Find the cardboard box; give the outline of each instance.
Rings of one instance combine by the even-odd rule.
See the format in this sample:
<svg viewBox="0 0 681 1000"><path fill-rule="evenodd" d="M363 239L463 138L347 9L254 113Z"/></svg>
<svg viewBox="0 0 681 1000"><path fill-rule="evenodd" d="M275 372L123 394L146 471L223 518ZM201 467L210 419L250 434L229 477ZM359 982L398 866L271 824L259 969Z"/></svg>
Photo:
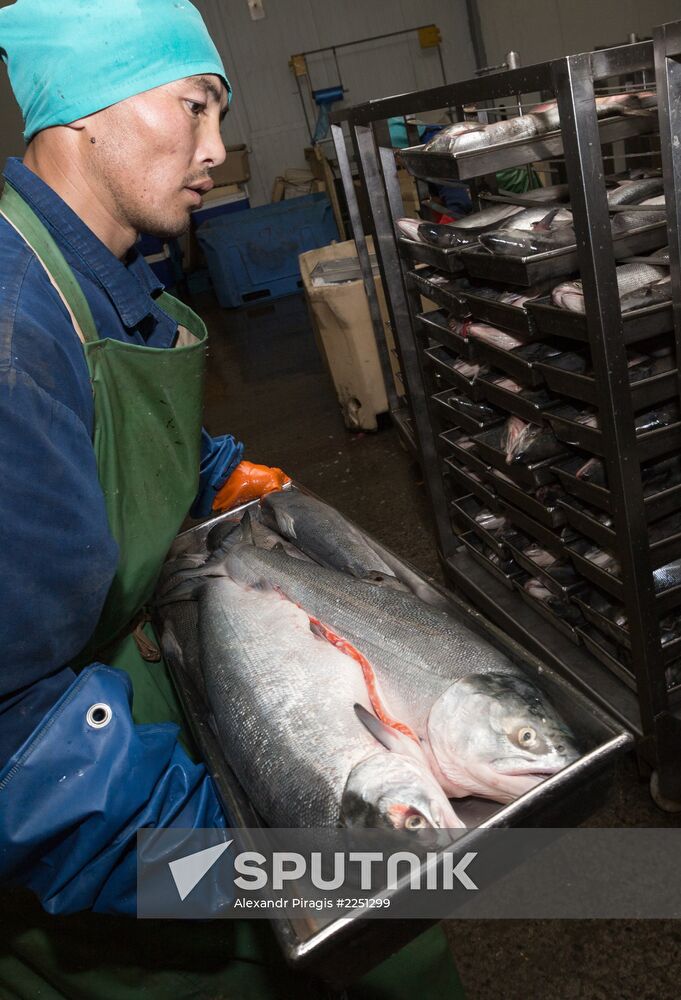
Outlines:
<svg viewBox="0 0 681 1000"><path fill-rule="evenodd" d="M357 256L355 241L346 241L301 254L299 260L307 304L319 351L326 364L334 384L345 424L350 430L376 430L377 415L388 410L388 401L364 284L361 279L342 283L313 286L310 274L318 262ZM388 347L396 390L401 396L404 392L401 380L395 376L400 369L380 280L376 275L375 280L386 342ZM368 238L369 251L373 252L372 240Z"/></svg>
<svg viewBox="0 0 681 1000"><path fill-rule="evenodd" d="M243 183L247 182L250 178L249 154L245 144L226 146L226 158L224 163L210 171L216 186L221 186Z"/></svg>

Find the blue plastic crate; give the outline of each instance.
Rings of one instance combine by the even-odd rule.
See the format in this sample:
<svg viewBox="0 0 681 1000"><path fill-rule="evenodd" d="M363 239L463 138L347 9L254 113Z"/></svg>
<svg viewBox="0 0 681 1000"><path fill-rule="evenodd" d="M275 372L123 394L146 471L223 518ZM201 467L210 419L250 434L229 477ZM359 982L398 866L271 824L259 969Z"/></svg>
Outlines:
<svg viewBox="0 0 681 1000"><path fill-rule="evenodd" d="M330 203L325 193L316 193L209 220L198 228L197 235L207 261L212 282L221 307L238 307L254 301L279 298L294 293L302 287L298 258L305 251L327 245L339 238Z"/></svg>

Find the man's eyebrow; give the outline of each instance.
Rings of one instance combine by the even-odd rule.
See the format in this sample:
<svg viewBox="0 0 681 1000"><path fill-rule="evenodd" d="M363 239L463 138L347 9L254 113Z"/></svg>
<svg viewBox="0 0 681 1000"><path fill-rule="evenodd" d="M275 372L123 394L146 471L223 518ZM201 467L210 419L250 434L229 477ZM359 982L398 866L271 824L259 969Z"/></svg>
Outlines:
<svg viewBox="0 0 681 1000"><path fill-rule="evenodd" d="M193 82L202 89L203 89L205 93L211 95L214 99L216 103L220 104L223 97L222 90L218 88L212 80L207 77L203 77L194 78ZM220 120L223 120L228 110L229 105L228 104L220 111Z"/></svg>

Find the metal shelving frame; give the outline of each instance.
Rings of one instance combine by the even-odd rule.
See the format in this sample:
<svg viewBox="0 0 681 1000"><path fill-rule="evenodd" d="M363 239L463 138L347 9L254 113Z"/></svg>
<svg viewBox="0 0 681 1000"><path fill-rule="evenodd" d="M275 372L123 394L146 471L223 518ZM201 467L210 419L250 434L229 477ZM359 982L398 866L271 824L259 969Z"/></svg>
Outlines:
<svg viewBox="0 0 681 1000"><path fill-rule="evenodd" d="M642 42L568 57L445 86L362 104L332 116L333 139L344 176L349 205L357 197L352 182L343 125L349 130L355 161L371 210L378 261L409 400L416 441L435 522L440 557L448 578L472 603L519 642L557 668L629 726L637 734L639 758L657 772L658 798L681 803L681 721L670 707L663 665L633 412L611 234L599 126L594 103L594 82L652 70L655 65L653 42ZM599 406L614 524L617 535L637 692L630 690L587 652L566 642L555 629L460 550L452 525L440 466L437 433L431 422L420 345L412 324L420 306L420 294L405 281L411 264L400 256L392 219L404 214L387 119L451 107L461 120L464 105L538 92L554 93L559 106L565 163L576 232L578 265L583 285L592 362L599 389ZM681 356L681 291L679 234L681 227L677 190L681 185L681 151L662 139L668 205L677 205L670 219L678 360ZM671 130L677 136L680 124L681 22L657 31L658 77L674 96ZM371 271L361 226L353 226L366 286L371 298ZM660 108L661 128L670 128L669 116Z"/></svg>

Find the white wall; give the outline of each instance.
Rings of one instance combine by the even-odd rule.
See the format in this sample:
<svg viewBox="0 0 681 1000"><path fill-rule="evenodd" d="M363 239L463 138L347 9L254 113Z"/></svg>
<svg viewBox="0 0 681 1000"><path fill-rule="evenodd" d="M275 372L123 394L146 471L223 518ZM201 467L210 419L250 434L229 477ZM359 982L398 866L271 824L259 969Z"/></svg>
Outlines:
<svg viewBox="0 0 681 1000"><path fill-rule="evenodd" d="M273 180L288 167L305 167L303 150L310 142L294 76L287 63L291 54L424 24L437 23L443 36L442 50L448 82L466 78L475 70L464 0L263 0L266 18L252 22L246 0L193 0L201 10L222 55L234 90L234 100L224 128L225 140L230 144L245 142L251 151L251 200L257 204L269 201ZM421 50L414 34L339 51L338 55L348 106L367 100L440 84L443 80L436 49ZM314 90L338 83L332 55L312 57L308 60Z"/></svg>
<svg viewBox="0 0 681 1000"><path fill-rule="evenodd" d="M432 22L439 25L443 36L442 50L449 82L468 77L475 70L466 17L465 0L264 0L266 18L255 22L250 19L247 0L194 0L204 17L224 61L235 95L223 129L226 144L246 143L251 151L251 200L255 205L269 201L274 178L288 167L306 167L303 150L310 142L295 80L287 64L291 54ZM370 44L338 53L348 104L437 85L443 81L436 49L421 50L415 35ZM6 71L0 67L0 165L8 155L22 155L21 117L8 84ZM332 57L311 57L310 64L314 89L338 83ZM0 0L0 8L11 1Z"/></svg>
<svg viewBox="0 0 681 1000"><path fill-rule="evenodd" d="M640 37L650 37L654 26L681 18L681 0L477 0L487 57L490 64L499 64L510 49L518 51L524 66L605 46L624 44L630 32L634 32Z"/></svg>

